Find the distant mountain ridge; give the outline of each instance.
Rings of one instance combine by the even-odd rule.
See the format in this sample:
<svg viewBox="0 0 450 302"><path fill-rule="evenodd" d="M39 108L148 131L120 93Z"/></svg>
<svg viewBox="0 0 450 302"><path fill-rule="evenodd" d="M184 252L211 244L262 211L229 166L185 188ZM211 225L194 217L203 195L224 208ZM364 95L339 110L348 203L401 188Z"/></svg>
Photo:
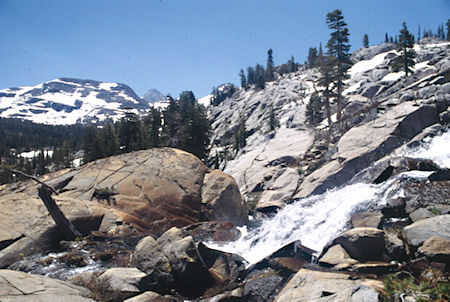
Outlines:
<svg viewBox="0 0 450 302"><path fill-rule="evenodd" d="M124 84L69 78L59 78L34 86L30 86L0 90L0 117L9 118L19 118L39 123L58 125L81 123L97 123L109 119L117 119L124 114L125 110L131 110L140 115L146 113L150 107L148 103L137 95L130 87Z"/></svg>

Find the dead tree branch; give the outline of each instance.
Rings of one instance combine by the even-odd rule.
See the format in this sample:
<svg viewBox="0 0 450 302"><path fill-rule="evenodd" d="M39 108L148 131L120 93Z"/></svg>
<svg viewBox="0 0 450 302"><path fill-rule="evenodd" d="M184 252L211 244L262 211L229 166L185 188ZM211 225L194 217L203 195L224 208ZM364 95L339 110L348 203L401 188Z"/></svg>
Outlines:
<svg viewBox="0 0 450 302"><path fill-rule="evenodd" d="M18 170L6 168L10 173L15 173L38 182L41 186L38 189L39 196L43 202L56 224L58 228L62 234L65 240L74 240L78 237L81 237L82 235L75 227L65 216L59 207L51 196L51 193L58 195L58 192L51 186L38 179L36 176L30 175Z"/></svg>

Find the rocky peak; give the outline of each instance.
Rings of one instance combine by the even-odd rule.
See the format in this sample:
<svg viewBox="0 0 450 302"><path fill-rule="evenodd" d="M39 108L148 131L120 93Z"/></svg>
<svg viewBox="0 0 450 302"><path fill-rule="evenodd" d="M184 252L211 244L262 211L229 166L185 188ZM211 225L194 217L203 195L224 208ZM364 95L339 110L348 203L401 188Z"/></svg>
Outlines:
<svg viewBox="0 0 450 302"><path fill-rule="evenodd" d="M166 96L156 89L154 88L149 90L144 94L143 99L148 102L151 103L159 102L166 99Z"/></svg>

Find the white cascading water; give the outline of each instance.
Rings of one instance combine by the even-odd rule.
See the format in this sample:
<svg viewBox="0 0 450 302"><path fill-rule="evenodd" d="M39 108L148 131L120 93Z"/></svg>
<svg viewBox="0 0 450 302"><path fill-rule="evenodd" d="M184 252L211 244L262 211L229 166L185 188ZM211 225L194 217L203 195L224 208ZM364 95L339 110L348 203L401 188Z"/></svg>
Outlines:
<svg viewBox="0 0 450 302"><path fill-rule="evenodd" d="M387 197L402 193L397 186L399 178L427 178L431 172L410 171L398 175L379 185L360 183L348 185L338 189L329 190L323 194L304 198L284 207L273 217L262 222L261 226L249 231L245 227L241 229L242 236L236 241L221 245L217 243L207 243L210 247L224 251L238 254L244 258L251 264L255 263L289 243L298 240L305 246L320 252L329 241L345 229L352 213L383 205ZM443 167L450 167L450 131L426 141L421 147L408 150L404 155L411 157L431 159Z"/></svg>

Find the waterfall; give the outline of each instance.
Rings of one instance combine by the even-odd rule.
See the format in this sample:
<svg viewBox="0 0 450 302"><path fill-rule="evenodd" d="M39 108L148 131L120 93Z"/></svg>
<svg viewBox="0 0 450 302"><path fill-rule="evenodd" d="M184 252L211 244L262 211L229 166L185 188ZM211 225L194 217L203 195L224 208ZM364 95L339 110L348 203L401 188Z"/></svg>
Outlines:
<svg viewBox="0 0 450 302"><path fill-rule="evenodd" d="M425 179L433 172L410 171L401 173L381 184L356 183L330 190L322 194L300 199L278 211L274 217L263 221L260 226L250 230L245 227L241 228L242 235L238 240L224 244L208 243L210 247L224 251L238 254L247 260L250 264L255 263L293 241L299 240L305 246L320 252L327 243L346 228L352 213L364 211L384 205L388 197L402 196L402 191L399 187L399 181L406 179ZM450 167L450 132L445 132L441 135L427 140L420 147L403 151L405 156L431 159L442 166Z"/></svg>

